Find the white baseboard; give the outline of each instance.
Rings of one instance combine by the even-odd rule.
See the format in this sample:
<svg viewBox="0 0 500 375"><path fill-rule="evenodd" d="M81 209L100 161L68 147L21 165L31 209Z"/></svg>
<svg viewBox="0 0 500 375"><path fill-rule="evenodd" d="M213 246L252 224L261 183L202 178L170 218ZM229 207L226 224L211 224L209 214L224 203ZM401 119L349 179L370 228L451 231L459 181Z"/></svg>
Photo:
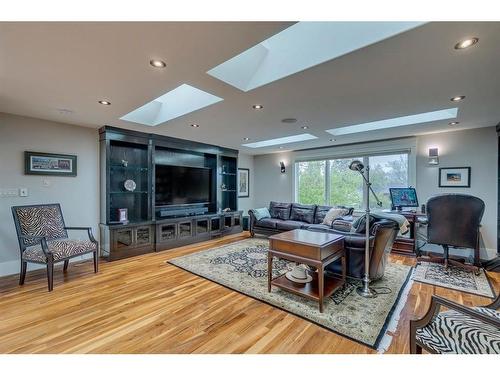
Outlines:
<svg viewBox="0 0 500 375"><path fill-rule="evenodd" d="M15 274L19 274L20 270L20 259L4 262L0 262L0 276L6 276ZM33 263L28 263L27 272L29 272L34 270L41 269L45 268L45 265ZM76 257L71 259L70 262L77 262L83 260L89 259L93 258L91 253Z"/></svg>

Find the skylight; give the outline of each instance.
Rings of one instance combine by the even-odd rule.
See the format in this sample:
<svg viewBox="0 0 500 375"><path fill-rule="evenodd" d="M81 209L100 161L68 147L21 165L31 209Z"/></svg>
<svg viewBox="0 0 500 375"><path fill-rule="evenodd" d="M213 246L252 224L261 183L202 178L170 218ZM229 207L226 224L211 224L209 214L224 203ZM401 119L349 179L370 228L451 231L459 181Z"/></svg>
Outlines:
<svg viewBox="0 0 500 375"><path fill-rule="evenodd" d="M458 108L452 108L410 115L394 118L347 126L326 130L329 133L335 136L357 133L375 130L391 128L418 124L454 118L456 118L458 113Z"/></svg>
<svg viewBox="0 0 500 375"><path fill-rule="evenodd" d="M303 133L303 134L271 139L262 141L243 144L241 145L250 148L258 148L271 146L290 143L304 141L308 140L317 139L317 137L308 133Z"/></svg>
<svg viewBox="0 0 500 375"><path fill-rule="evenodd" d="M422 22L299 22L208 71L208 74L246 92L298 72L372 44L409 30L423 24Z"/></svg>
<svg viewBox="0 0 500 375"><path fill-rule="evenodd" d="M181 116L224 100L221 98L186 84L181 85L148 103L123 116L120 119L145 125L156 126L170 120Z"/></svg>

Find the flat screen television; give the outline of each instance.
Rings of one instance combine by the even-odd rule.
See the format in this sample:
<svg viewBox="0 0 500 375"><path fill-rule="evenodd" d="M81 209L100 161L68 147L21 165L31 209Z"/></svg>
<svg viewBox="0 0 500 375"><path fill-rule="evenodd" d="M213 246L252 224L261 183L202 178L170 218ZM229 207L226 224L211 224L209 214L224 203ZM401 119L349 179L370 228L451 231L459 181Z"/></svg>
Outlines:
<svg viewBox="0 0 500 375"><path fill-rule="evenodd" d="M155 187L155 194L156 206L182 205L189 204L201 204L210 203L211 199L211 169L207 168L189 167L165 165L160 165L156 164Z"/></svg>

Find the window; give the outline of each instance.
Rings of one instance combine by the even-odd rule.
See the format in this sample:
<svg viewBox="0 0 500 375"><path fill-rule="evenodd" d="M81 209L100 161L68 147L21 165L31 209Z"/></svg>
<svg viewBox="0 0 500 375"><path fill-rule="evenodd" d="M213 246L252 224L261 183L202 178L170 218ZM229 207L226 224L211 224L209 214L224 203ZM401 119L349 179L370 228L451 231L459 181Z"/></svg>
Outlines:
<svg viewBox="0 0 500 375"><path fill-rule="evenodd" d="M389 187L406 187L409 183L408 162L409 164L408 152L395 154L379 155L367 155L356 157L309 161L301 161L295 163L297 181L296 188L296 201L303 204L336 205L345 205L360 209L364 207L365 188L361 174L349 169L350 163L354 160L361 160L365 166L370 166L370 180L374 191L383 204L382 208L390 208L391 204L389 192ZM370 195L370 208L377 208L375 199Z"/></svg>
<svg viewBox="0 0 500 375"><path fill-rule="evenodd" d="M383 208L391 208L391 201L389 193L389 187L408 187L408 154L398 154L396 155L390 155L372 156L368 157L370 169L370 180L372 184L372 188L379 199L383 204ZM370 197L370 207L373 208L377 207L375 200Z"/></svg>
<svg viewBox="0 0 500 375"><path fill-rule="evenodd" d="M330 182L329 191L329 205L345 205L350 207L361 208L363 201L363 184L362 177L359 173L355 173L351 170L349 168L350 163L356 159L352 158L347 159L334 159L328 161L329 167Z"/></svg>
<svg viewBox="0 0 500 375"><path fill-rule="evenodd" d="M322 161L300 162L296 163L297 179L298 184L297 193L297 202L304 204L325 204L325 187L326 189L325 171L326 161Z"/></svg>

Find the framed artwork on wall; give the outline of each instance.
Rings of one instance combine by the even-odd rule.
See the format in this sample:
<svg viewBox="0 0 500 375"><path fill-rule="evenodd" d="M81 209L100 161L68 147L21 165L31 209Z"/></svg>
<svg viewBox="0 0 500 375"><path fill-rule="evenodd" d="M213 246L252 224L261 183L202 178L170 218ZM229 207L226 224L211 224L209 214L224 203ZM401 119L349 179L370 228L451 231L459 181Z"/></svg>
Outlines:
<svg viewBox="0 0 500 375"><path fill-rule="evenodd" d="M237 184L238 190L238 197L241 198L249 197L249 169L247 168L238 168Z"/></svg>
<svg viewBox="0 0 500 375"><path fill-rule="evenodd" d="M25 160L25 174L30 175L37 175L68 176L73 177L77 175L77 156L73 155L56 154L27 151L24 152Z"/></svg>
<svg viewBox="0 0 500 375"><path fill-rule="evenodd" d="M439 168L439 187L447 188L449 187L470 188L471 184L471 167L448 167L444 168Z"/></svg>

